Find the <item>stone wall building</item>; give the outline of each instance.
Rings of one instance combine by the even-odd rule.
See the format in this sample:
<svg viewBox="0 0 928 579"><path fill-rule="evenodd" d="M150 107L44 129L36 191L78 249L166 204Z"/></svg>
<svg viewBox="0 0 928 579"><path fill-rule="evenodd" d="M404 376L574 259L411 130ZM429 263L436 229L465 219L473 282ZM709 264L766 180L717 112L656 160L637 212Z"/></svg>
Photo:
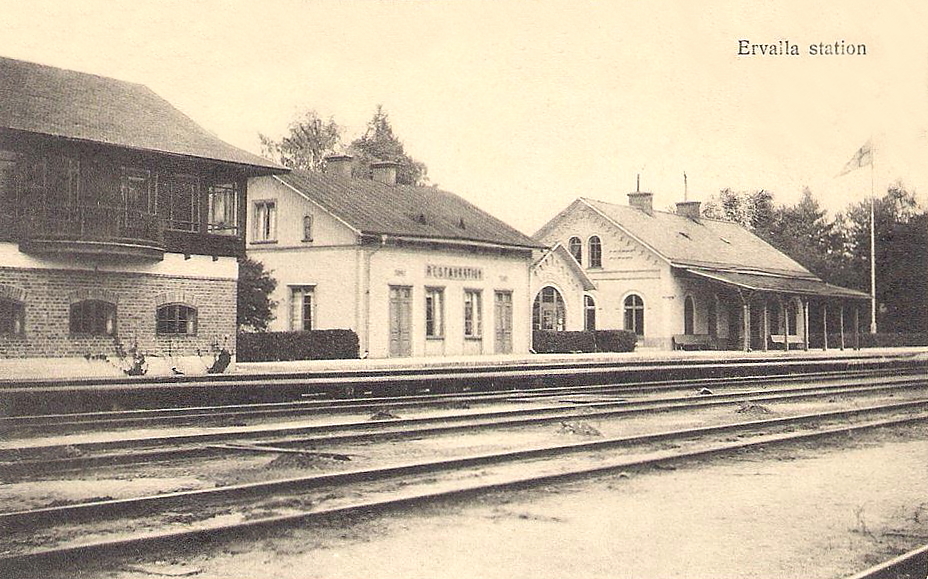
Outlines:
<svg viewBox="0 0 928 579"><path fill-rule="evenodd" d="M218 140L143 85L0 57L0 374L16 375L120 373L133 363L132 353L144 355L148 372L203 372L217 348L235 349L237 257L243 255L245 210L248 177L284 172L283 168Z"/></svg>

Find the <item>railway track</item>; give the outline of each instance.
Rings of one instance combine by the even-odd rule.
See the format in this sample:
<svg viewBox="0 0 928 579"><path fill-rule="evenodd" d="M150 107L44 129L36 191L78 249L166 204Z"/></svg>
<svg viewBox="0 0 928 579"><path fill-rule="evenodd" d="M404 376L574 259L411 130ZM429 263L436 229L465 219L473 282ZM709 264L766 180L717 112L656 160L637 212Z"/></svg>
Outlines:
<svg viewBox="0 0 928 579"><path fill-rule="evenodd" d="M928 575L928 545L924 545L885 562L862 571L845 579L925 579Z"/></svg>
<svg viewBox="0 0 928 579"><path fill-rule="evenodd" d="M426 407L444 404L485 404L517 399L540 402L548 399L572 395L637 395L661 392L683 391L701 388L717 389L741 386L770 385L827 380L892 376L928 376L924 368L890 370L870 369L845 372L811 372L772 377L757 375L728 378L708 378L684 380L666 380L619 384L599 384L579 386L546 387L483 391L467 391L449 394L418 393L403 396L358 398L338 400L305 400L290 402L188 407L0 417L0 430L9 433L32 429L45 433L114 427L154 426L252 419L280 418L393 409Z"/></svg>
<svg viewBox="0 0 928 579"><path fill-rule="evenodd" d="M232 450L222 443L243 442L288 449L310 446L314 448L350 443L359 443L464 433L476 430L514 428L568 420L588 420L701 409L727 405L793 401L842 396L891 395L898 391L914 396L914 389L927 386L925 377L917 376L882 377L875 385L872 377L836 381L832 384L768 390L741 391L700 396L689 395L635 400L589 400L539 408L525 408L377 421L368 420L300 426L270 427L259 429L233 429L210 433L161 435L83 443L69 443L47 446L0 449L0 472L6 480L46 475L57 472L153 462L227 456Z"/></svg>
<svg viewBox="0 0 928 579"><path fill-rule="evenodd" d="M757 448L815 440L869 429L922 424L928 421L928 399L861 408L652 433L627 437L538 447L318 475L111 501L97 501L0 515L0 575L11 576L24 570L37 574L51 566L68 569L104 557L120 557L192 545L254 531L275 529L333 517L368 513L448 499L458 499L499 490L520 489L602 475L641 471L677 463L729 455ZM119 519L118 532L114 531L113 519Z"/></svg>

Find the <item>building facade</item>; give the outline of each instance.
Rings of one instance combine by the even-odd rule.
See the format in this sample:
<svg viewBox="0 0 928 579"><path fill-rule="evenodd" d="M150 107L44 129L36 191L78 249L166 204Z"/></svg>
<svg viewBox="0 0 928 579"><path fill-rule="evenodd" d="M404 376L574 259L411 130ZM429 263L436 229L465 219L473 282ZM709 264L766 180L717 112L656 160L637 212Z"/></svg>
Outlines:
<svg viewBox="0 0 928 579"><path fill-rule="evenodd" d="M351 178L348 157L329 158L325 174L294 171L290 174L251 180L247 253L264 264L279 283L273 298L277 303L276 319L269 325L270 330L351 329L358 334L362 353L373 358L391 357L525 353L529 351L531 327L529 271L536 242L456 196L436 188L399 185L395 183L395 164L374 164L373 179Z"/></svg>
<svg viewBox="0 0 928 579"><path fill-rule="evenodd" d="M0 57L0 231L0 367L8 374L42 375L44 370L69 374L132 373L203 372L219 349L235 349L236 303L237 260L244 251L244 220L248 177L286 171L270 162L221 142L142 85Z"/></svg>
<svg viewBox="0 0 928 579"><path fill-rule="evenodd" d="M684 348L743 349L808 348L811 343L843 347L853 343L852 335L859 331L859 312L869 297L866 293L826 284L799 264L739 225L701 217L699 201L678 203L676 213L653 210L651 193L631 192L627 206L580 198L548 222L533 237L543 245L560 245L596 288L578 290L585 282L578 276L572 287L561 288L557 281L535 284L535 310L554 307L556 314L534 319L536 329L624 329L637 332L640 346L663 349ZM562 268L564 277L572 268Z"/></svg>

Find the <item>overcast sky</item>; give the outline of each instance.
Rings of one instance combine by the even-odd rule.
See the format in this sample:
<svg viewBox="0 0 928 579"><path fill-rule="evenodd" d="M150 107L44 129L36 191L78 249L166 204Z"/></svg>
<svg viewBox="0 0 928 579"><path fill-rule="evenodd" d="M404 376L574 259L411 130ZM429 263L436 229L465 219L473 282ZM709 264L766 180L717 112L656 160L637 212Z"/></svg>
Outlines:
<svg viewBox="0 0 928 579"><path fill-rule="evenodd" d="M0 0L0 55L144 83L227 142L260 153L258 132L280 137L296 114L311 108L345 126L347 142L362 132L378 103L383 104L408 153L427 164L431 181L468 199L529 234L579 196L624 203L640 172L642 190L654 191L656 207L665 209L683 197L683 172L688 174L690 199L703 200L725 186L738 190L769 189L780 202L795 202L805 185L833 212L865 197L871 188L869 167L835 179L846 162L874 135L876 191L900 179L925 202L928 183L928 3L923 0L821 2L828 8L800 0L765 2L736 0L640 2L426 1L161 1L139 2ZM800 56L737 56L741 38L754 44L786 41L799 46ZM867 56L809 56L809 44L841 42L866 45Z"/></svg>

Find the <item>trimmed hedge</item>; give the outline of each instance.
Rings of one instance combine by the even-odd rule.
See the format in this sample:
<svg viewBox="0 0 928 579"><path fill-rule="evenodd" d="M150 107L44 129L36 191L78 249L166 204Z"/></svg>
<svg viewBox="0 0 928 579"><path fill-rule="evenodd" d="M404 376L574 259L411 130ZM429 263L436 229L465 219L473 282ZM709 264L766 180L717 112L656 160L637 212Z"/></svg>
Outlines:
<svg viewBox="0 0 928 579"><path fill-rule="evenodd" d="M359 338L353 330L334 329L296 332L262 332L254 333L240 332L237 337L237 360L244 362L339 359L359 359Z"/></svg>
<svg viewBox="0 0 928 579"><path fill-rule="evenodd" d="M568 331L535 330L533 334L533 349L536 353L615 352L629 352L634 350L638 338L634 332L623 330Z"/></svg>

